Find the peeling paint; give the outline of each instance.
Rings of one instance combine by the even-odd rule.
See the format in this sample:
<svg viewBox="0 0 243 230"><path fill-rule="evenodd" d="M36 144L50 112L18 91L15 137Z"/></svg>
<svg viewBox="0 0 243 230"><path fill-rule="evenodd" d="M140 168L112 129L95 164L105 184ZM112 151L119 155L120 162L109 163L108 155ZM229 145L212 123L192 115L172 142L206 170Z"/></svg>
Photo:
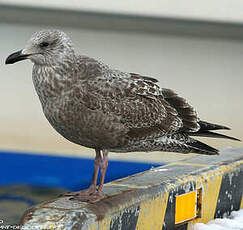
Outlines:
<svg viewBox="0 0 243 230"><path fill-rule="evenodd" d="M188 229L190 229L190 223L201 222L207 222L215 217L229 215L231 211L243 207L242 187L243 169L243 161L240 152L229 159L227 154L217 157L217 163L211 161L211 156L200 156L176 162L125 178L111 182L105 185L104 190L105 195L103 199L95 203L87 203L76 201L71 201L66 198L60 198L37 205L26 212L23 216L21 222L22 226L27 229L32 229L36 226L40 229L101 230L109 229L112 230L148 230L166 230L175 228L173 220L174 216L175 196L195 190L200 190L201 198L200 216L196 219L189 221ZM182 227L187 230L187 223Z"/></svg>

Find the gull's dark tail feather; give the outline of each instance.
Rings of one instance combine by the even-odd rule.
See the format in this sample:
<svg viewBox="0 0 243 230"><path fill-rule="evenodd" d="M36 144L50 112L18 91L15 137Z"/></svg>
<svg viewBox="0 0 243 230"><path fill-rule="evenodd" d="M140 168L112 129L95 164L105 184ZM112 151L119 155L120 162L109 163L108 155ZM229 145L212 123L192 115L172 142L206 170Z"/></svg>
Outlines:
<svg viewBox="0 0 243 230"><path fill-rule="evenodd" d="M229 130L231 129L225 126L214 124L203 121L199 121L198 124L200 125L200 129L196 132L191 132L187 134L190 136L199 136L206 137L219 138L223 138L238 141L242 141L236 138L221 134L210 131L213 130L218 130L222 129Z"/></svg>
<svg viewBox="0 0 243 230"><path fill-rule="evenodd" d="M199 121L198 123L200 126L200 130L198 131L203 131L214 130L218 130L223 129L230 130L230 128L228 127L216 124L214 124L204 121Z"/></svg>
<svg viewBox="0 0 243 230"><path fill-rule="evenodd" d="M241 141L241 140L236 138L221 134L209 131L204 131L200 132L200 129L199 131L194 133L190 133L187 135L194 136L208 137L217 138L223 138L237 141Z"/></svg>
<svg viewBox="0 0 243 230"><path fill-rule="evenodd" d="M187 144L188 148L189 146L191 150L191 152L202 154L211 155L218 155L219 153L220 152L216 149L204 143L197 140L191 138L191 141L188 143Z"/></svg>

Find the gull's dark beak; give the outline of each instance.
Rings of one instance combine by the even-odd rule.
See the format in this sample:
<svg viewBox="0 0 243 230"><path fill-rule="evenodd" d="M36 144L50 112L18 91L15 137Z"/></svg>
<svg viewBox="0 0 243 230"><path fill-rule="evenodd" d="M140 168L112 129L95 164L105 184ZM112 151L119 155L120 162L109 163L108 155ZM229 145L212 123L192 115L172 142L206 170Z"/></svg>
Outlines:
<svg viewBox="0 0 243 230"><path fill-rule="evenodd" d="M14 64L16 62L27 59L27 56L28 58L29 54L22 54L22 50L21 50L19 51L18 51L8 56L5 62L5 64Z"/></svg>

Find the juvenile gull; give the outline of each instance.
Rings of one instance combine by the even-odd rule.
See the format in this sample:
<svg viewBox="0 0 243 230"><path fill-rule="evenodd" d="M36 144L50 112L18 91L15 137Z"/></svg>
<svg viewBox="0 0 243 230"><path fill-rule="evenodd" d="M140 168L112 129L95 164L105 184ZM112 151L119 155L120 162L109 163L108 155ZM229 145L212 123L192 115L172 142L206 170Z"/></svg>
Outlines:
<svg viewBox="0 0 243 230"><path fill-rule="evenodd" d="M193 136L203 136L220 138L237 139L213 132L211 130L230 129L224 126L213 124L200 120L194 108L187 103L185 99L179 96L171 90L159 87L156 79L138 74L124 72L110 68L106 65L92 58L75 54L71 40L64 32L57 30L43 30L32 35L25 48L10 55L6 60L6 64L12 64L20 60L29 59L34 63L32 76L35 88L39 97L46 118L58 133L73 143L95 149L96 153L95 164L91 186L86 190L64 194L68 196L73 196L74 199L93 202L99 200L102 196L102 190L106 171L108 164L108 152L159 151L165 151L185 153L191 152L211 155L218 154L218 150L190 137ZM102 171L98 188L96 187L99 168Z"/></svg>

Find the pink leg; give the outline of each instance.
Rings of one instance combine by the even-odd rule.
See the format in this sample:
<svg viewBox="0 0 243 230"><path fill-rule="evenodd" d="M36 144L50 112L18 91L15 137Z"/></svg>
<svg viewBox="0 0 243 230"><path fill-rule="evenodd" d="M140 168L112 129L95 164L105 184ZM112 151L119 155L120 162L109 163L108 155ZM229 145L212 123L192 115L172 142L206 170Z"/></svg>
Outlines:
<svg viewBox="0 0 243 230"><path fill-rule="evenodd" d="M99 167L100 165L101 172L99 185L97 191L91 194L86 195L82 194L80 194L76 195L73 199L81 201L90 202L94 202L99 201L102 197L102 193L105 176L108 165L108 152L106 151L104 151L102 161L101 160Z"/></svg>
<svg viewBox="0 0 243 230"><path fill-rule="evenodd" d="M103 160L101 167L101 171L100 180L99 186L97 191L97 195L98 193L101 197L102 196L102 192L105 178L106 173L108 165L108 153L106 153L105 155L104 153Z"/></svg>
<svg viewBox="0 0 243 230"><path fill-rule="evenodd" d="M76 192L64 194L66 196L73 196L73 197L69 199L73 199L85 202L94 202L100 200L102 197L102 193L105 176L108 165L108 152L106 151L103 152L103 158L102 158L100 150L96 150L95 166L92 179L92 182L90 186L87 190L84 190ZM101 169L101 172L99 185L97 190L96 191L96 186L99 168Z"/></svg>
<svg viewBox="0 0 243 230"><path fill-rule="evenodd" d="M99 150L96 150L96 152L94 168L92 179L92 181L90 187L87 189L75 192L68 192L62 195L63 196L77 196L81 194L88 195L94 193L96 191L96 187L98 175L99 169L102 162L102 159L101 154Z"/></svg>

